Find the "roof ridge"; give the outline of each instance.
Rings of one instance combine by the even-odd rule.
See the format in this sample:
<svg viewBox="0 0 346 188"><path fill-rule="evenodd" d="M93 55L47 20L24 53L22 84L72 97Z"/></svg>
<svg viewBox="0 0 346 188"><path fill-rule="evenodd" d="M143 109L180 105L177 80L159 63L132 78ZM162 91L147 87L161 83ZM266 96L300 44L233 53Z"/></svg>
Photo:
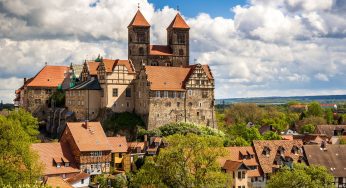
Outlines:
<svg viewBox="0 0 346 188"><path fill-rule="evenodd" d="M137 26L150 27L150 25L147 21L143 15L140 10L138 10L128 26L129 27L133 26Z"/></svg>
<svg viewBox="0 0 346 188"><path fill-rule="evenodd" d="M190 29L190 28L183 18L182 17L179 12L178 12L171 23L168 27L167 29L170 28L177 28L186 29Z"/></svg>

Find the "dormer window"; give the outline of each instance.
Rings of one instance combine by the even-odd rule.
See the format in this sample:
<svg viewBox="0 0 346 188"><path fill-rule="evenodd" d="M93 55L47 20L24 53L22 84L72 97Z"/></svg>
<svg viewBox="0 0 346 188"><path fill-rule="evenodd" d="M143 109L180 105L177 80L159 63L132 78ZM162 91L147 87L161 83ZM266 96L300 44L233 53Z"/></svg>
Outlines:
<svg viewBox="0 0 346 188"><path fill-rule="evenodd" d="M65 162L65 167L69 167L70 165L70 163L69 162Z"/></svg>
<svg viewBox="0 0 346 188"><path fill-rule="evenodd" d="M269 157L270 153L270 148L266 147L265 146L262 152L262 155L264 155L268 157Z"/></svg>
<svg viewBox="0 0 346 188"><path fill-rule="evenodd" d="M61 163L56 163L56 167L59 168L61 167Z"/></svg>
<svg viewBox="0 0 346 188"><path fill-rule="evenodd" d="M279 147L277 152L281 155L284 155L285 149L281 146Z"/></svg>
<svg viewBox="0 0 346 188"><path fill-rule="evenodd" d="M294 154L298 154L300 151L300 150L297 146L293 146L291 151L293 155Z"/></svg>

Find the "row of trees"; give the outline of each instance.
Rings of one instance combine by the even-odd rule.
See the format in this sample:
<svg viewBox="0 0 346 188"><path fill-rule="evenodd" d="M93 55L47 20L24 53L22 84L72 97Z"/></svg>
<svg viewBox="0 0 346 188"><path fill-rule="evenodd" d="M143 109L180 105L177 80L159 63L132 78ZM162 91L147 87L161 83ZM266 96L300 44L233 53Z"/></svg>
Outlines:
<svg viewBox="0 0 346 188"><path fill-rule="evenodd" d="M31 143L36 142L38 133L38 124L37 119L32 117L31 114L21 109L19 110L10 112L7 116L0 115L0 183L0 187L10 186L15 187L30 187L35 184L40 176L42 171L42 167L39 163L37 154L33 152L30 148Z"/></svg>

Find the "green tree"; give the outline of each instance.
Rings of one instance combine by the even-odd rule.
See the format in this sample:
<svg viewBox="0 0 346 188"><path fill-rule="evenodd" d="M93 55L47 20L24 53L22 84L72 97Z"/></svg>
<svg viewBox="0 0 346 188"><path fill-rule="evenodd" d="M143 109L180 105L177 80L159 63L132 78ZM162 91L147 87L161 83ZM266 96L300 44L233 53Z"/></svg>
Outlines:
<svg viewBox="0 0 346 188"><path fill-rule="evenodd" d="M320 105L320 103L316 102L311 102L308 106L307 115L310 116L322 117L323 115L323 110Z"/></svg>
<svg viewBox="0 0 346 188"><path fill-rule="evenodd" d="M16 121L30 137L30 141L33 142L38 141L37 136L39 133L38 129L39 127L37 118L34 118L31 113L28 112L21 108L17 110L11 111L7 117L7 119L11 120L12 121Z"/></svg>
<svg viewBox="0 0 346 188"><path fill-rule="evenodd" d="M264 140L282 140L282 137L275 132L271 131L266 131L268 132L265 132L263 136Z"/></svg>
<svg viewBox="0 0 346 188"><path fill-rule="evenodd" d="M18 117L13 115L17 115L16 111L14 114L10 114L11 116L7 118L0 115L0 181L0 187L4 187L6 185L10 185L14 187L18 187L25 184L32 185L34 184L41 174L42 170L42 166L38 163L38 155L31 150L30 147L31 141L32 139L24 129L20 121L26 122L26 118L18 116Z"/></svg>
<svg viewBox="0 0 346 188"><path fill-rule="evenodd" d="M147 187L211 187L225 187L230 178L226 173L221 172L217 159L226 154L226 151L223 147L223 141L220 137L212 136L199 136L195 134L188 134L186 135L177 134L167 137L167 140L169 147L160 150L159 155L155 158L147 159L144 165L136 175L134 179L134 184L138 186Z"/></svg>
<svg viewBox="0 0 346 188"><path fill-rule="evenodd" d="M325 118L327 122L327 124L332 124L334 120L333 112L332 109L326 109L325 112Z"/></svg>
<svg viewBox="0 0 346 188"><path fill-rule="evenodd" d="M296 187L317 188L323 188L330 187L330 188L334 187L333 183L334 179L332 174L330 174L326 168L322 166L306 166L303 164L295 164L293 169L286 168L286 167L281 169L272 176L268 182L267 187L270 188L287 188Z"/></svg>
<svg viewBox="0 0 346 188"><path fill-rule="evenodd" d="M250 122L254 123L255 124L259 123L264 115L264 110L256 105L257 104L249 103L238 103L230 106L230 108L226 110L225 114L225 118L233 125L236 124L246 124Z"/></svg>
<svg viewBox="0 0 346 188"><path fill-rule="evenodd" d="M311 117L304 118L299 124L305 125L307 124L311 124L315 126L318 125L326 124L326 120L322 117L311 116Z"/></svg>
<svg viewBox="0 0 346 188"><path fill-rule="evenodd" d="M302 134L307 133L313 133L315 129L315 126L311 124L305 124L307 125L303 125L300 129L300 131Z"/></svg>

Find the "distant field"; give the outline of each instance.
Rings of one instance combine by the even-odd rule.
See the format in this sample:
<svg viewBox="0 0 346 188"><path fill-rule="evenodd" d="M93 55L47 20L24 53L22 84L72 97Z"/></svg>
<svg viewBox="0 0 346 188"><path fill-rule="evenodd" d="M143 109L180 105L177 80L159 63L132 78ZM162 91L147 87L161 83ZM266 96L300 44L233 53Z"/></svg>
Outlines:
<svg viewBox="0 0 346 188"><path fill-rule="evenodd" d="M320 96L300 96L280 97L264 97L244 98L238 98L220 99L216 99L216 104L224 104L243 103L247 103L266 104L285 104L291 101L297 101L303 103L308 103L313 101L317 101L321 103L346 103L346 95L322 95Z"/></svg>

